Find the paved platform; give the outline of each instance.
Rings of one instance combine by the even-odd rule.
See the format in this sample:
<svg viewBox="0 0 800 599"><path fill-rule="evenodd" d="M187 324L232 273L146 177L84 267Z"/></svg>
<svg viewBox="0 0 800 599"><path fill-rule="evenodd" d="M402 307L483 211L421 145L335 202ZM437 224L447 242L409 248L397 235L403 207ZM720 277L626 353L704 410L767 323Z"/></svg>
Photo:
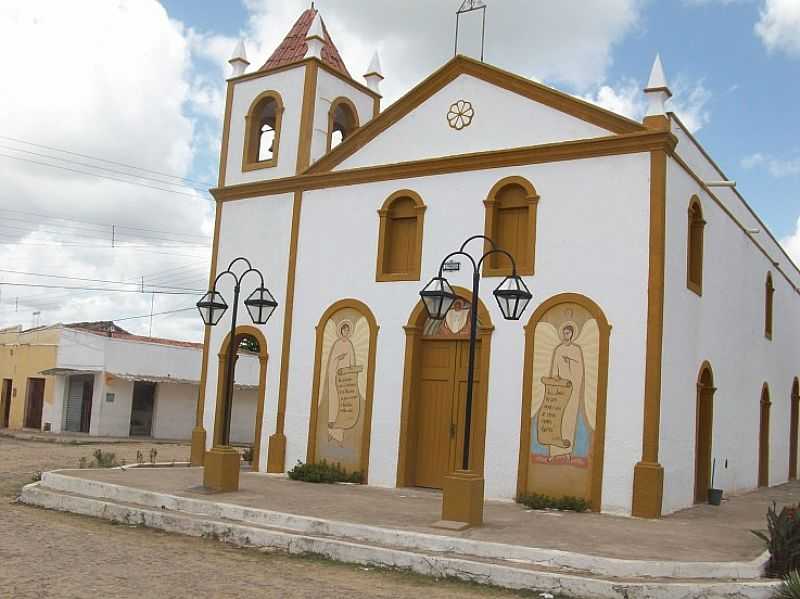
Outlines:
<svg viewBox="0 0 800 599"><path fill-rule="evenodd" d="M763 543L749 531L765 528L765 514L771 501L783 504L800 502L800 483L795 482L746 494L724 502L718 507L704 505L685 510L658 520L647 520L592 513L568 513L532 511L511 502L486 501L484 514L485 526L460 532L444 531L430 526L440 518L441 496L438 492L419 489L385 489L365 486L311 484L259 473L242 472L239 492L210 494L201 489L202 468L178 468L174 469L142 469L69 471L71 476L117 484L181 497L201 499L299 515L437 535L574 552L621 559L717 562L754 560L765 551Z"/></svg>
<svg viewBox="0 0 800 599"><path fill-rule="evenodd" d="M166 444L173 445L192 445L190 440L181 440L159 439L147 437L126 437L92 436L86 433L75 433L71 432L59 433L29 429L16 429L0 428L0 436L17 440L77 445L143 444L158 445Z"/></svg>

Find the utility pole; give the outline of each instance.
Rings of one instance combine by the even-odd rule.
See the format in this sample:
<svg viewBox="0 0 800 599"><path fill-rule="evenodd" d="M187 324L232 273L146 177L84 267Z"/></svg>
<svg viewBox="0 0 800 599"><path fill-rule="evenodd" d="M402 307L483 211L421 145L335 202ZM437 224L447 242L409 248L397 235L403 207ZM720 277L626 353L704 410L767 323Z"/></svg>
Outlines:
<svg viewBox="0 0 800 599"><path fill-rule="evenodd" d="M112 229L112 236L111 243L113 249L115 246L115 225L113 224L111 225Z"/></svg>
<svg viewBox="0 0 800 599"><path fill-rule="evenodd" d="M151 302L150 319L149 332L149 336L152 337L153 311L154 313L154 301L155 295L153 292L151 295Z"/></svg>

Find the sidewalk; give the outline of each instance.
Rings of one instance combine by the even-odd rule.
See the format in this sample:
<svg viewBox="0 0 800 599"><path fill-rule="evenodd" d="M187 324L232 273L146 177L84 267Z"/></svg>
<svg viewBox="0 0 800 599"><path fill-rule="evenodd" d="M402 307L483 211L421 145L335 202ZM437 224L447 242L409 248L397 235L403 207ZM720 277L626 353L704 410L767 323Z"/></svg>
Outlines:
<svg viewBox="0 0 800 599"><path fill-rule="evenodd" d="M180 440L158 439L146 437L115 437L91 436L85 433L59 433L47 432L29 429L14 429L0 428L0 437L12 438L17 440L77 445L139 444L157 445L161 444L180 445L191 445L191 440Z"/></svg>
<svg viewBox="0 0 800 599"><path fill-rule="evenodd" d="M654 560L700 562L734 562L755 560L764 552L764 545L750 530L766 528L765 516L769 503L797 503L800 498L800 481L737 496L718 507L701 505L655 521L592 513L571 513L532 511L511 502L486 501L483 527L460 532L444 531L430 526L440 518L441 493L420 489L386 489L363 486L310 484L259 473L241 472L240 492L209 494L202 488L202 468L166 469L93 470L64 472L67 476L119 485L169 495L317 518L434 535L564 551L629 560Z"/></svg>

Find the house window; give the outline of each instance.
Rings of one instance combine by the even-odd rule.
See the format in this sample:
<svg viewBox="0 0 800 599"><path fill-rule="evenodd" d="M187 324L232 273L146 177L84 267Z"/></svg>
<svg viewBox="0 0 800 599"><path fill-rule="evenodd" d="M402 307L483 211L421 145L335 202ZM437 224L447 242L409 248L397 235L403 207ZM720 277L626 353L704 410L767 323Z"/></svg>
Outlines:
<svg viewBox="0 0 800 599"><path fill-rule="evenodd" d="M420 281L423 225L426 206L419 195L409 190L402 190L391 195L384 203L379 212L379 236L376 280L380 282L393 281Z"/></svg>
<svg viewBox="0 0 800 599"><path fill-rule="evenodd" d="M277 165L283 105L280 96L275 92L269 91L261 94L254 100L246 117L243 165L243 171L272 167Z"/></svg>
<svg viewBox="0 0 800 599"><path fill-rule="evenodd" d="M687 245L687 288L693 291L699 295L702 295L703 264L703 249L705 220L703 218L702 208L698 196L693 196L690 202L688 212Z"/></svg>
<svg viewBox="0 0 800 599"><path fill-rule="evenodd" d="M765 337L772 340L773 326L773 298L775 289L774 288L771 273L768 272L765 285Z"/></svg>
<svg viewBox="0 0 800 599"><path fill-rule="evenodd" d="M509 252L514 258L517 268L517 273L521 275L534 275L534 267L536 224L536 216L539 197L533 185L522 177L510 177L501 181L495 185L484 202L485 206L485 235L493 240L497 247ZM506 256L499 254L492 254L484 263L483 276L506 276L512 274L512 264ZM487 241L487 251L490 246Z"/></svg>
<svg viewBox="0 0 800 599"><path fill-rule="evenodd" d="M329 151L336 147L352 134L359 126L357 111L352 102L348 98L341 97L333 101L329 113L329 124L328 131L327 150Z"/></svg>

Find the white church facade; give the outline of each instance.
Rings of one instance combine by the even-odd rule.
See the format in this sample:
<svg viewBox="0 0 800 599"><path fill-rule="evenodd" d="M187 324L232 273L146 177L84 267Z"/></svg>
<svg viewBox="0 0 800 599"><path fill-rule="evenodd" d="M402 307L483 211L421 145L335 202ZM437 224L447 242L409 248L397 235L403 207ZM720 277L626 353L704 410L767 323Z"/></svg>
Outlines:
<svg viewBox="0 0 800 599"><path fill-rule="evenodd" d="M235 74L228 81L216 214L211 280L239 255L261 270L279 306L266 326L241 326L262 348L255 461L260 472L284 472L301 461L332 461L362 473L368 485L440 488L444 476L458 467L464 423L470 276L464 270L445 274L461 297L443 322L428 319L418 293L437 272L443 259L471 235L484 234L511 253L533 298L520 322L504 320L491 292L511 270L504 258L488 260L482 270L470 469L485 478L485 498L509 499L522 494L583 497L596 510L655 518L704 500L711 484L730 495L796 478L800 360L800 273L772 235L678 118L663 107L670 94L658 60L647 89L649 112L642 124L484 63L458 55L385 110L380 105L381 68L376 55L362 85L351 77L317 11L306 11L265 66L247 74L243 47L232 58ZM207 327L201 385L192 460L199 464L218 438L230 309L217 327Z"/></svg>

